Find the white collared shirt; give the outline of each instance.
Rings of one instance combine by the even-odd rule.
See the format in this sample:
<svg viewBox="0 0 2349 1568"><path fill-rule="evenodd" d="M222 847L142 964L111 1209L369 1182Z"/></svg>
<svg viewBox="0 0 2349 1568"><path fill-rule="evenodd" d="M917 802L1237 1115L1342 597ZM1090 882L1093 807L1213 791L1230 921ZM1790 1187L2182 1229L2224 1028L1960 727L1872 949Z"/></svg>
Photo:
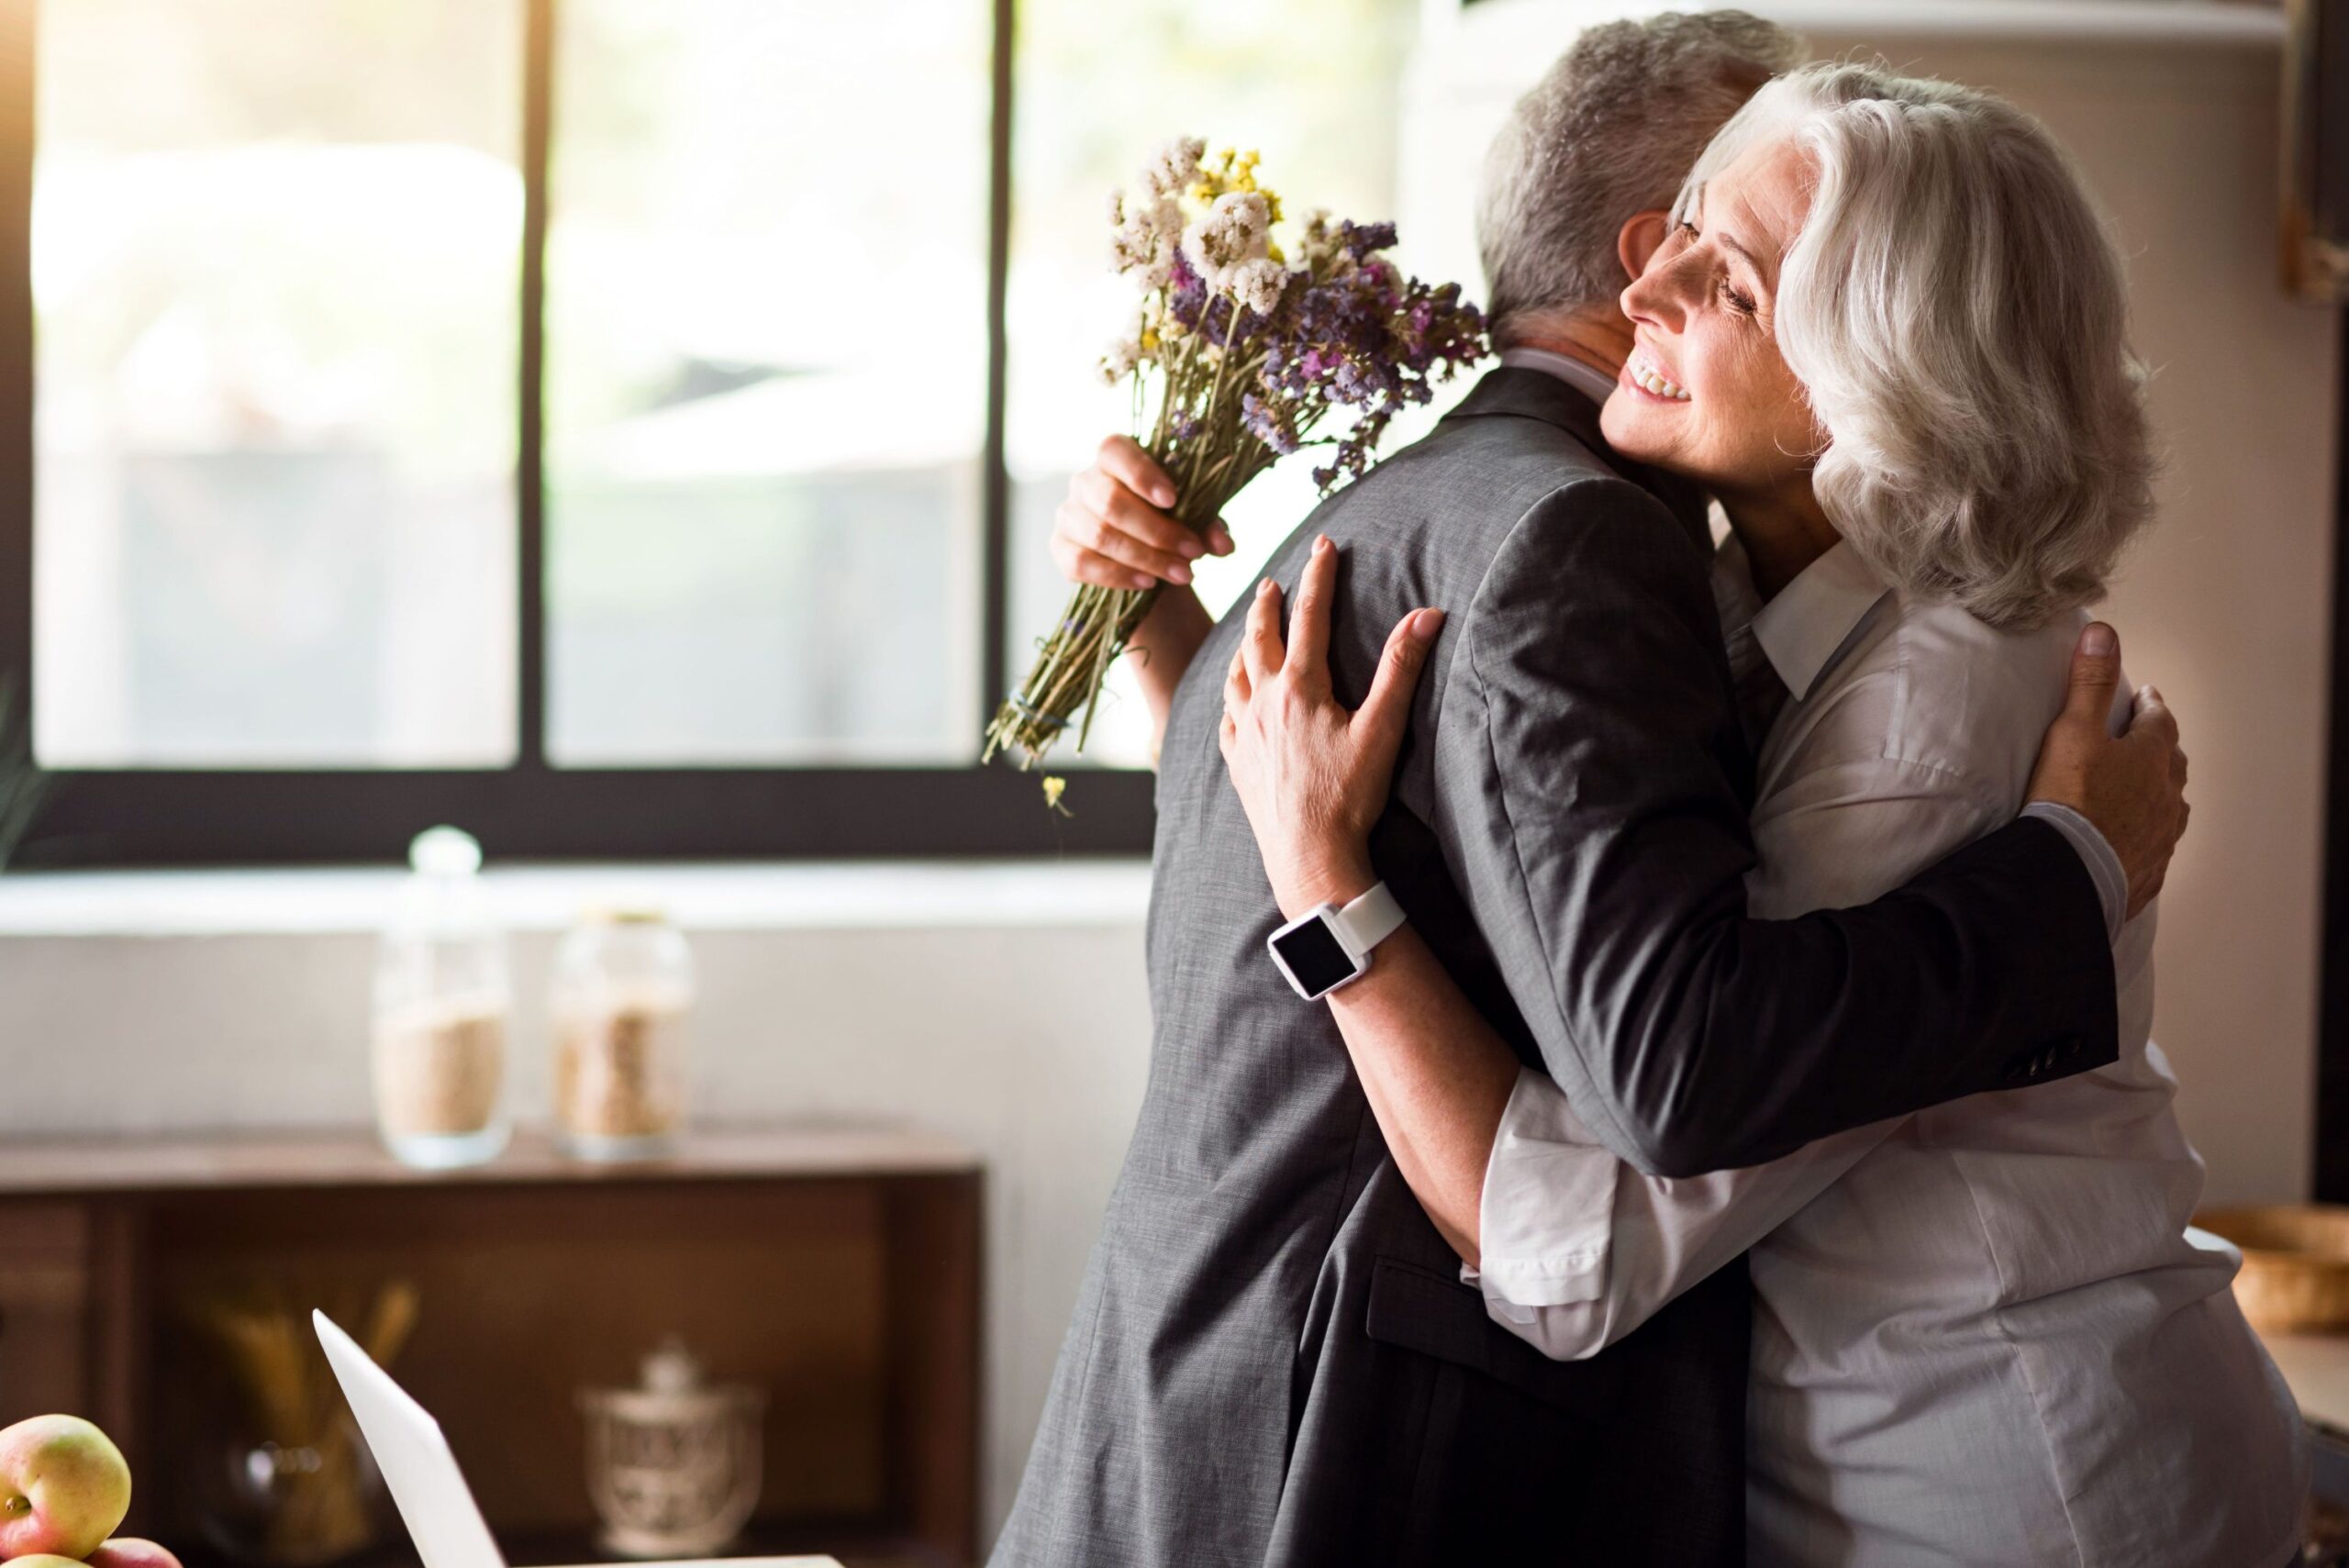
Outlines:
<svg viewBox="0 0 2349 1568"><path fill-rule="evenodd" d="M1493 1318L1554 1358L1586 1357L1629 1333L1676 1293L1747 1251L1757 1296L1749 1411L1749 1554L1756 1565L2242 1568L2285 1562L2296 1543L2307 1460L2295 1407L2228 1290L2236 1260L2186 1238L2203 1172L2171 1113L2176 1082L2150 1035L2154 917L2150 909L2122 929L2116 951L2122 1054L2110 1067L2025 1090L1976 1095L1821 1141L1773 1164L1685 1181L1643 1178L1600 1146L1545 1074L1521 1073L1496 1142L1483 1191L1481 1287ZM1952 606L1917 604L1891 592L1840 544L1762 607L1734 543L1722 550L1716 580L1733 662L1766 657L1791 695L1762 745L1753 826L1760 863L1748 879L1751 913L1770 918L1868 902L2017 814L2043 731L2061 706L2080 615L2029 633L2000 633Z"/></svg>

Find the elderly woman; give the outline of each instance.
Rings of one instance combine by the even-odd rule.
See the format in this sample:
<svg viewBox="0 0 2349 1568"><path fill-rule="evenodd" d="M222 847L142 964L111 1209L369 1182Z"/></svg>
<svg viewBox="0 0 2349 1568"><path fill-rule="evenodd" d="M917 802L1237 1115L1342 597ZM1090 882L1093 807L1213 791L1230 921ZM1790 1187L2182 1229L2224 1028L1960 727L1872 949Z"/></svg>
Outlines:
<svg viewBox="0 0 2349 1568"><path fill-rule="evenodd" d="M1553 1357L1588 1356L1747 1250L1758 1298L1749 1411L1751 1553L1756 1563L2264 1568L2294 1560L2306 1465L2292 1403L2231 1299L2232 1258L2187 1239L2202 1171L2171 1113L2176 1080L2151 1040L2153 912L2127 928L2115 952L2124 1051L2113 1066L2044 1086L1959 1101L1816 1144L1776 1164L1692 1180L1647 1179L1598 1145L1548 1078L1527 1071L1418 945L1330 998L1397 1163L1479 1283L1493 1316ZM1669 235L1621 301L1636 339L1602 422L1617 452L1705 484L1730 520L1716 585L1760 751L1751 909L1780 917L1869 900L2017 813L2043 730L2065 701L2068 653L2120 549L2147 517L2150 462L2117 259L2067 161L2033 121L1990 95L1853 67L1813 67L1768 85L1723 129L1690 177ZM1388 680L1355 715L1329 698L1320 615L1297 617L1297 647L1283 647L1277 589L1264 585L1227 683L1224 751L1284 910L1301 914L1308 887L1373 885L1365 829L1383 806L1409 695ZM1298 592L1327 602L1336 552L1321 545ZM1425 611L1397 628L1397 642L1430 632Z"/></svg>

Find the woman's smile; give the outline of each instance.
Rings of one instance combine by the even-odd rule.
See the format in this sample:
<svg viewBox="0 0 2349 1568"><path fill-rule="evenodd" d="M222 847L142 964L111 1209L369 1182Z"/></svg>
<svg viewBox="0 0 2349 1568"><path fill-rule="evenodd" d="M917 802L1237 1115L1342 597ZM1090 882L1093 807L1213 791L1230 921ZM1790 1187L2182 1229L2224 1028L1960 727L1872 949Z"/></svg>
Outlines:
<svg viewBox="0 0 2349 1568"><path fill-rule="evenodd" d="M1644 345L1636 347L1625 363L1620 378L1622 384L1653 401L1662 403L1687 403L1691 395L1670 373L1659 359Z"/></svg>

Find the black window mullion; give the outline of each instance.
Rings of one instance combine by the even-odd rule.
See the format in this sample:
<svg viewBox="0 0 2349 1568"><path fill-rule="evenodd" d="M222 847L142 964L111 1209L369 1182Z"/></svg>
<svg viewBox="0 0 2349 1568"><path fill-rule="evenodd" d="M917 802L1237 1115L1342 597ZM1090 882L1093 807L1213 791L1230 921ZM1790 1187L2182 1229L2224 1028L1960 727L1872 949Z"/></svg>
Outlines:
<svg viewBox="0 0 2349 1568"><path fill-rule="evenodd" d="M545 345L545 244L547 236L555 16L553 0L526 0L522 150L525 200L522 239L517 491L517 771L528 774L545 770L547 693L545 551L544 378Z"/></svg>
<svg viewBox="0 0 2349 1568"><path fill-rule="evenodd" d="M20 697L29 704L33 651L34 413L35 324L31 286L31 223L36 135L36 77L37 6L28 4L0 6L0 678L20 682Z"/></svg>
<svg viewBox="0 0 2349 1568"><path fill-rule="evenodd" d="M987 404L983 471L983 579L980 719L990 717L1010 685L1008 660L1010 498L1006 453L1008 334L1006 321L1012 184L1011 159L1014 103L1015 0L987 0L993 8L987 309Z"/></svg>

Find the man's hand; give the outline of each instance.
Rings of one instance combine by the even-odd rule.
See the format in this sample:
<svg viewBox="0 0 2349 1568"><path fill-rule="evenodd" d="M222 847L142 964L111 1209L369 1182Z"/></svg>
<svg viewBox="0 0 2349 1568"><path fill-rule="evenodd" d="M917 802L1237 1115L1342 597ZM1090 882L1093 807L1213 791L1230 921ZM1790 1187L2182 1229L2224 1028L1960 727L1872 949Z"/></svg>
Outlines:
<svg viewBox="0 0 2349 1568"><path fill-rule="evenodd" d="M2130 724L2117 739L2110 728L2121 677L2120 640L2112 628L2098 621L2086 628L2075 651L2066 706L2047 732L2030 785L2028 800L2060 804L2077 811L2100 831L2121 862L2129 882L2128 916L2133 917L2159 893L2191 811L2184 797L2188 765L2174 717L2153 686L2138 690Z"/></svg>
<svg viewBox="0 0 2349 1568"><path fill-rule="evenodd" d="M1126 436L1111 436L1101 442L1093 465L1071 479L1066 497L1058 509L1049 548L1055 564L1072 583L1141 591L1163 584L1186 585L1192 582L1192 562L1203 555L1229 555L1235 549L1228 530L1219 518L1202 538L1162 508L1172 506L1177 495L1173 482L1141 445Z"/></svg>

